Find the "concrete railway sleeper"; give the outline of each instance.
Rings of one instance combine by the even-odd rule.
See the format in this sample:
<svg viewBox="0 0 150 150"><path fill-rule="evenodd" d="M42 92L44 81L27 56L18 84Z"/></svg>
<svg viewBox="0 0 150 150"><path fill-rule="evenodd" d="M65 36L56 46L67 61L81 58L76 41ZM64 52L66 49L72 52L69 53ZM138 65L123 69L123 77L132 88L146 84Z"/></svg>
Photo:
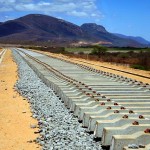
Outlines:
<svg viewBox="0 0 150 150"><path fill-rule="evenodd" d="M143 145L143 149L149 149L150 139L150 98L149 85L141 83L115 75L92 69L88 67L82 65L78 65L74 63L70 63L66 61L57 59L52 57L48 57L44 55L22 49L19 49L18 52L45 83L53 89L57 95L61 98L68 109L83 122L83 126L86 127L88 132L94 132L95 138L101 137L102 142L104 146L110 146L110 150L117 150L128 149L133 144L140 148L139 145Z"/></svg>
<svg viewBox="0 0 150 150"><path fill-rule="evenodd" d="M144 84L141 82L137 82L139 81L135 80L125 77L119 75L115 75L115 74L103 71L98 70L91 67L87 66L83 64L76 63L65 59L63 58L59 58L60 60L74 64L78 65L79 66L87 69L92 71L99 72L106 74L108 76L120 77L118 78L122 80L127 80L128 82L131 81L136 84L141 85L142 85ZM87 61L86 64L97 66L108 69L113 70L120 72L122 72L133 75L138 76L144 78L150 79L150 77L139 74L133 73L126 71L121 70L108 67L100 65L93 64L88 62ZM57 57L46 55L48 54L43 54L42 52L36 51L36 52L47 56L50 57L57 59L58 59ZM86 62L85 61L78 60L78 62L82 62L84 63ZM147 83L143 85L145 86L148 85L149 89L150 87L148 83L147 85Z"/></svg>

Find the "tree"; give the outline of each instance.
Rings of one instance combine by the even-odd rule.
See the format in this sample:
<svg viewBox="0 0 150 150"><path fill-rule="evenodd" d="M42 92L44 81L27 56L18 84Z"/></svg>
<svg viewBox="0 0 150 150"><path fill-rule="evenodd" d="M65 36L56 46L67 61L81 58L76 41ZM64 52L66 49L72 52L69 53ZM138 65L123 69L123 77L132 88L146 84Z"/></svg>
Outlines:
<svg viewBox="0 0 150 150"><path fill-rule="evenodd" d="M100 58L100 56L105 54L107 50L107 48L103 46L98 45L94 45L93 48L92 52L91 53L91 54L96 55L98 55Z"/></svg>

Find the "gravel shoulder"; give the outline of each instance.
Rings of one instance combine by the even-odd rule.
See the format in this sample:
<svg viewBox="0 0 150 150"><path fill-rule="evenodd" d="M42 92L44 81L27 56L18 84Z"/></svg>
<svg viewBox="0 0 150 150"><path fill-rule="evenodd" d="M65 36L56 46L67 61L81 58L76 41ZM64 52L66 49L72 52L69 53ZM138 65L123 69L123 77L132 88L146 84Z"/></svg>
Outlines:
<svg viewBox="0 0 150 150"><path fill-rule="evenodd" d="M17 66L13 60L12 55L10 50L7 50L7 51L1 64L0 65L0 144L0 149L3 150L29 150L40 149L40 146L34 143L31 143L28 141L36 139L38 135L33 133L38 130L36 129L31 129L30 125L33 124L37 124L37 121L31 117L30 107L28 102L14 90L14 83L15 85L17 78L18 80L17 71Z"/></svg>

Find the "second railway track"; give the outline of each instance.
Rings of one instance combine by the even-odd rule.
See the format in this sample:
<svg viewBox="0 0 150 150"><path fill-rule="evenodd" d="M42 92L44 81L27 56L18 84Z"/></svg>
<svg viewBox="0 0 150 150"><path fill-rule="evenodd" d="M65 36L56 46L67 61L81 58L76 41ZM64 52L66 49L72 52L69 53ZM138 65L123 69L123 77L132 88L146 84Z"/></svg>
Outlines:
<svg viewBox="0 0 150 150"><path fill-rule="evenodd" d="M18 52L35 71L45 83L53 89L57 95L61 98L68 109L73 112L75 116L77 116L80 122L82 122L83 126L86 127L88 132L94 133L95 137L102 140L102 145L109 147L110 145L110 150L125 150L129 149L128 144L135 144L143 149L148 150L150 149L150 85L142 84L134 80L120 76L87 67L83 65L80 65L51 57L46 56L35 52L28 51L23 49L19 49Z"/></svg>
<svg viewBox="0 0 150 150"><path fill-rule="evenodd" d="M3 49L0 53L0 65L6 52L6 49Z"/></svg>

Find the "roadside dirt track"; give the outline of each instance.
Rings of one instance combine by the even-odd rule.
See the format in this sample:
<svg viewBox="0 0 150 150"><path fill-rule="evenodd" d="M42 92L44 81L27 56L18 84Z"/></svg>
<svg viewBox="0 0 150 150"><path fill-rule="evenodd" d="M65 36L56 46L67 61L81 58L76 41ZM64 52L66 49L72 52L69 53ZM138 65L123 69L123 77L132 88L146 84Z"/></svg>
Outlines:
<svg viewBox="0 0 150 150"><path fill-rule="evenodd" d="M30 108L28 102L16 92L13 88L15 83L18 78L17 73L17 66L14 61L13 63L12 55L10 50L7 50L7 51L1 64L0 65L0 144L0 149L3 150L29 150L40 149L39 145L32 143L28 142L35 139L38 135L33 133L39 129L35 128L37 129L32 129L31 130L30 125L37 124L37 121L32 118L31 115Z"/></svg>

